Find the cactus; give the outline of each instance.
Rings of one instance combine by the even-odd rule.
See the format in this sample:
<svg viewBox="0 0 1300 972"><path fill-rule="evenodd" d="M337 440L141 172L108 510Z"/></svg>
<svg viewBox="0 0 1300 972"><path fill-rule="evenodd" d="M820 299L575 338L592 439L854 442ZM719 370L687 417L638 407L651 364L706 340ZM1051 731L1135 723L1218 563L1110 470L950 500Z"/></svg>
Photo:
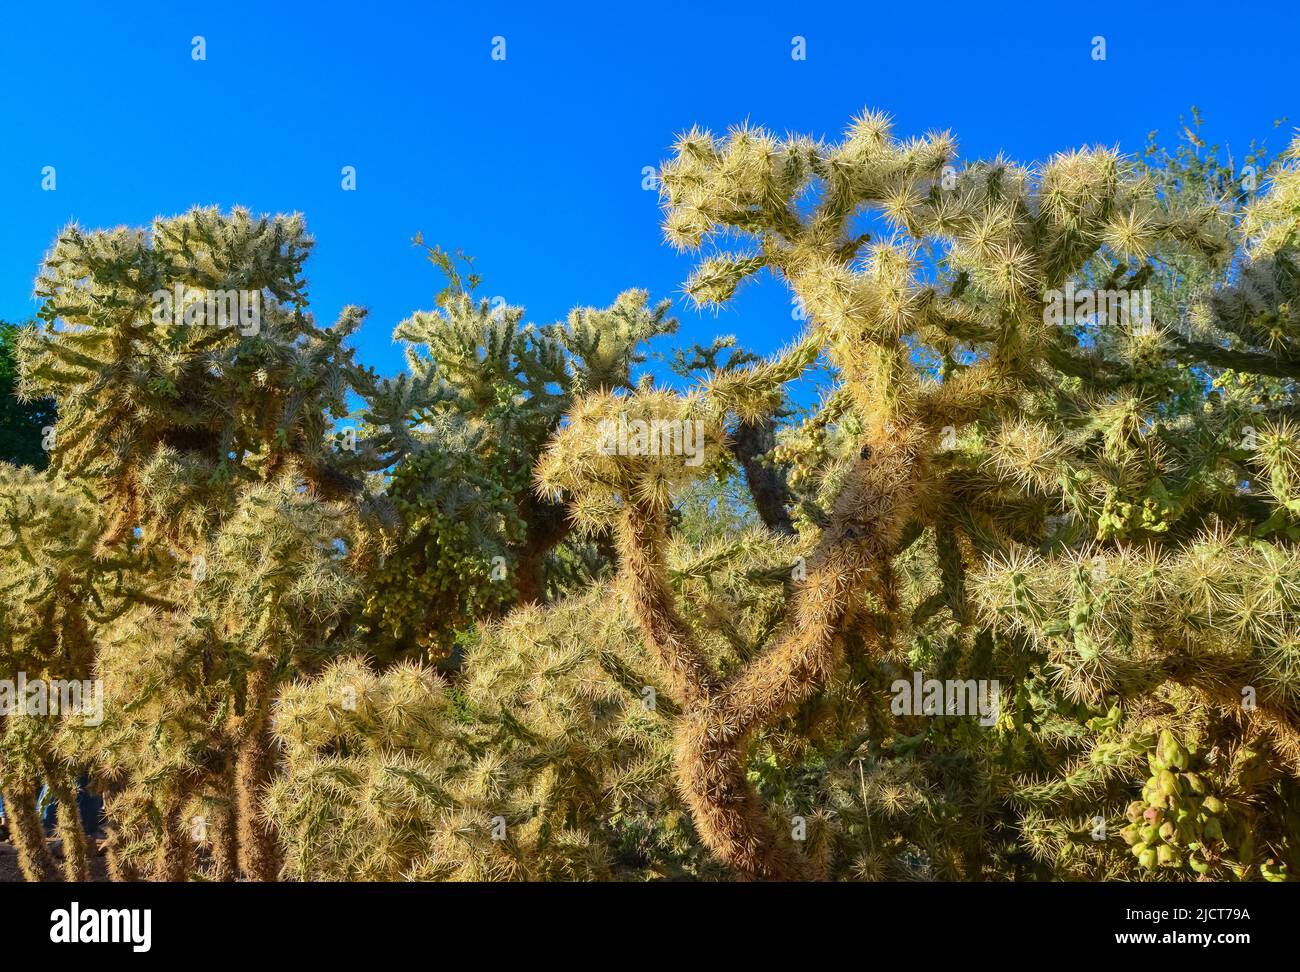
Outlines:
<svg viewBox="0 0 1300 972"><path fill-rule="evenodd" d="M307 314L302 219L199 210L137 230L63 232L38 277L42 321L18 339L21 393L58 405L57 445L44 472L0 465L0 665L46 677L95 677L106 687L103 724L5 718L0 728L0 777L29 879L55 873L35 819L34 786L43 779L71 810L71 782L86 771L106 796L114 877L331 880L882 879L1288 879L1296 872L1300 761L1296 659L1300 452L1295 416L1296 152L1276 162L1259 197L1229 197L1212 164L1183 155L1144 164L1105 150L1072 151L1030 168L1000 158L961 164L948 134L900 140L881 114L864 113L837 143L753 130L683 134L661 175L667 239L700 256L686 289L702 306L722 305L763 268L795 294L808 322L781 353L758 359L725 338L673 356L674 384L650 377L644 342L675 330L666 308L635 289L553 325L526 325L522 309L482 299L464 259L425 248L449 281L435 309L402 322L408 371L381 381L342 346L364 316L352 307L328 330ZM159 296L192 286L259 293L259 326L206 328L159 314ZM995 706L977 719L898 694L922 678L1001 685ZM1153 295L1078 315L1062 301L1077 288ZM363 399L358 437L342 450L331 423L348 415L348 394ZM84 874L84 848L70 842L64 876ZM814 405L792 389L825 374Z"/></svg>
<svg viewBox="0 0 1300 972"><path fill-rule="evenodd" d="M354 528L363 498L359 477L371 454L339 455L326 439L329 416L345 415L345 391L369 389L372 375L354 365L342 345L363 314L349 307L335 329L318 329L307 314L299 272L311 244L298 217L255 219L243 211L196 210L143 229L88 233L72 225L61 234L37 281L43 325L24 331L20 341L21 391L59 402L56 444L42 479L23 483L8 514L9 527L22 539L5 584L26 586L23 609L44 612L45 644L29 648L104 684L104 721L95 727L61 726L32 755L44 765L85 766L108 789L114 853L121 867L172 881L190 876L192 820L206 804L229 803L215 876L232 879L234 860L248 877L275 878L278 846L260 813L260 794L272 769L267 725L278 684L331 651L354 594L354 562L366 558L366 537ZM237 294L224 307L204 295Z"/></svg>
<svg viewBox="0 0 1300 972"><path fill-rule="evenodd" d="M369 580L362 635L379 658L420 656L447 665L459 633L518 604L545 601L563 580L565 556L571 564L576 551L563 504L549 502L531 490L530 469L582 388L632 389L635 368L645 360L644 342L677 329L664 301L651 305L644 291L626 290L608 309L576 308L564 322L541 326L524 323L524 309L476 296L477 276L468 272L468 259L427 247L431 260L449 278L436 311L416 313L399 324L393 338L405 345L409 373L374 386L363 414L367 442L374 443L393 470L382 496L397 514L389 524L379 523L388 552Z"/></svg>
<svg viewBox="0 0 1300 972"><path fill-rule="evenodd" d="M811 327L792 352L769 365L718 376L681 408L711 415L714 435L728 409L749 418L771 391L823 353L841 376L841 415L854 418L860 436L822 501L826 519L791 604L786 626L766 650L736 671L720 677L704 660L663 583L662 546L674 474L661 464L627 461L615 470L589 456L594 433L581 406L544 461L538 477L546 490L574 494L580 515L611 498L620 509L619 531L624 580L636 594L636 613L645 637L685 709L676 746L678 776L704 840L722 859L746 876L780 878L809 873L804 863L775 833L743 773L747 742L759 727L810 696L832 672L853 590L875 584L887 600L889 566L908 521L918 510L961 506L957 491L970 474L940 452L941 432L1016 414L1018 399L1043 384L1043 368L1069 374L1072 337L1043 323L1044 290L1060 286L1104 245L1141 255L1166 234L1190 236L1212 251L1218 246L1206 213L1178 220L1160 212L1152 194L1112 153L1088 152L1057 158L1036 174L1003 162L967 165L949 191L940 182L955 148L946 134L903 143L894 139L883 116L868 113L857 119L842 142L830 146L799 138L780 141L762 130L738 129L722 140L696 130L682 137L663 173L667 236L677 245L694 251L723 229L753 240L750 251L708 256L687 285L704 305L724 302L744 279L766 266L788 282L811 316ZM947 244L948 287L928 280L917 254L929 243ZM872 243L857 232L852 218L873 209L897 234L890 242ZM1007 512L965 507L971 526L1008 534ZM929 379L909 348L925 347L941 362L942 382ZM976 359L963 363L956 355L962 341L982 348ZM812 206L794 206L810 190L817 192Z"/></svg>

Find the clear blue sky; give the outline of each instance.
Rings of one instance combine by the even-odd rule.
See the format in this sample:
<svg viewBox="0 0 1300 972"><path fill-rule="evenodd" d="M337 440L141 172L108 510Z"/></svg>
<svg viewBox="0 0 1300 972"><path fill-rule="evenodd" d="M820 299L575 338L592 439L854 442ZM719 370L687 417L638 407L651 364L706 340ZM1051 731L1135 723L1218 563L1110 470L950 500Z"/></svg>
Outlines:
<svg viewBox="0 0 1300 972"><path fill-rule="evenodd" d="M391 329L413 310L429 307L441 281L410 243L413 234L475 255L486 293L527 307L531 321L554 321L574 305L605 304L632 285L676 300L687 341L735 332L754 350L770 352L794 335L788 296L770 279L750 288L722 315L696 313L680 297L691 260L661 243L656 194L641 189L643 167L663 160L675 133L696 123L719 130L745 119L781 130L834 135L864 106L890 111L902 135L952 128L966 159L1004 151L1027 162L1082 143L1105 143L1136 152L1151 128L1172 137L1190 104L1201 106L1211 136L1243 149L1257 135L1277 151L1299 119L1296 74L1300 8L1284 2L1237 14L1220 4L1084 4L802 3L728 5L666 2L594 5L429 3L206 4L57 2L7 5L0 17L0 131L0 319L25 320L36 310L30 293L40 258L68 220L89 227L135 225L200 204L304 213L318 244L308 266L313 311L327 322L348 302L372 312L358 343L362 360L389 374L401 367ZM342 192L340 169L356 166L358 191ZM41 169L56 166L57 190L41 191ZM807 60L791 59L791 38L806 38ZM206 61L190 57L195 34L206 38ZM494 35L506 39L506 60L490 58ZM1095 35L1106 38L1106 61L1090 57Z"/></svg>

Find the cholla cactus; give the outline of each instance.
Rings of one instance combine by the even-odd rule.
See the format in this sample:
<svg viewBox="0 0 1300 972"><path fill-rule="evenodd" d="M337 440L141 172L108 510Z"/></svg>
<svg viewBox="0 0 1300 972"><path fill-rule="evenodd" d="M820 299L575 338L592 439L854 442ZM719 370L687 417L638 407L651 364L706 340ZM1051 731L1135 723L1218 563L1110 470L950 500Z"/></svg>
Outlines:
<svg viewBox="0 0 1300 972"><path fill-rule="evenodd" d="M59 683L85 683L95 659L94 631L100 624L151 598L132 583L122 559L97 560L91 557L102 524L95 506L82 491L64 480L0 462L0 674L10 683L5 712L0 714L0 787L13 827L21 868L30 881L49 878L53 871L36 811L36 791L41 780L48 781L59 799L59 831L64 843L64 872L69 880L86 880L86 840L75 800L70 798L85 759L67 759L59 744L62 734L77 735L92 715L93 699L80 697L85 713L63 711L64 698L52 687ZM16 683L19 674L44 693L36 712L27 712L27 697Z"/></svg>
<svg viewBox="0 0 1300 972"><path fill-rule="evenodd" d="M290 464L322 494L335 498L348 492L349 482L326 435L328 415L343 416L348 386L365 389L368 376L354 366L342 343L360 324L363 312L348 307L334 329L318 329L306 313L301 268L312 244L299 216L255 219L242 209L228 215L197 209L183 216L156 220L150 231L121 229L88 233L72 225L59 235L36 283L45 328L24 332L21 345L23 394L56 398L60 413L52 464L68 477L93 480L113 514L101 544L105 550L138 527L183 539L178 531L201 531L194 510L228 505L231 485L274 477ZM187 517L174 516L178 504L190 508Z"/></svg>
<svg viewBox="0 0 1300 972"><path fill-rule="evenodd" d="M99 676L107 689L103 725L4 723L0 783L13 801L29 877L49 874L30 796L38 776L63 785L86 767L108 793L115 875L387 880L537 880L689 878L1292 878L1299 863L1300 697L1297 693L1300 461L1294 380L1295 151L1271 169L1263 196L1227 198L1169 178L1217 168L1184 160L1162 175L1104 149L1068 153L1031 169L1000 160L959 165L947 134L902 142L871 112L833 144L751 130L683 136L662 175L669 241L705 253L687 288L702 304L720 304L764 267L791 288L809 315L806 330L770 361L743 354L728 338L673 358L690 388L668 391L640 373L642 342L674 326L639 290L550 326L525 325L522 310L475 297L476 277L437 247L429 255L450 278L435 311L402 322L409 373L380 383L340 348L361 312L322 332L303 311L301 223L198 211L145 232L65 233L40 277L47 327L22 338L24 390L57 398L61 424L51 472L0 470L6 489L0 567L0 664ZM156 293L176 284L260 293L257 333L165 319ZM975 719L899 693L924 678L995 689ZM349 388L366 398L361 439L341 451L326 436ZM820 402L787 428L792 384L824 368ZM1079 290L1129 295L1122 304L1072 301Z"/></svg>
<svg viewBox="0 0 1300 972"><path fill-rule="evenodd" d="M285 747L284 776L271 788L266 811L277 823L292 874L307 880L563 880L681 874L686 866L712 871L673 809L667 721L676 710L646 666L637 632L603 587L550 608L523 607L482 634L465 658L468 677L451 690L431 669L407 663L376 674L360 661L339 662L319 677L287 689L278 703L274 725Z"/></svg>
<svg viewBox="0 0 1300 972"><path fill-rule="evenodd" d="M318 330L307 313L300 268L311 245L298 216L256 220L243 211L196 210L182 217L156 220L150 231L84 232L72 226L61 235L37 279L45 327L24 333L20 350L23 392L56 398L60 417L47 483L92 500L94 543L58 549L56 570L115 576L113 612L93 590L72 600L89 615L79 630L106 694L104 725L61 741L74 766L89 762L107 787L114 866L121 873L183 880L190 872L194 840L211 847L213 876L275 878L278 845L259 817L260 792L271 771L269 714L279 683L334 651L355 594L352 570L369 556L366 536L354 529L361 472L375 460L372 449L342 454L326 435L330 418L345 415L345 393L370 389L373 377L353 365L341 342L360 324L362 312L349 308L333 330Z"/></svg>
<svg viewBox="0 0 1300 972"><path fill-rule="evenodd" d="M334 662L315 680L288 686L277 701L273 727L284 749L284 774L269 788L265 812L275 821L286 852L286 869L299 880L394 880L403 878L428 842L440 816L449 804L447 767L457 759L457 727L441 677L415 663L404 663L380 675L357 659Z"/></svg>
<svg viewBox="0 0 1300 972"><path fill-rule="evenodd" d="M435 312L418 312L397 326L395 338L405 343L409 373L377 387L367 403L367 440L376 443L393 469L382 490L399 515L383 532L390 549L374 572L365 610L368 643L377 657L386 658L416 650L437 663L447 662L458 635L478 619L498 615L513 604L544 601L569 565L583 565L582 547L569 541L570 527L562 504L538 497L531 489L530 470L579 391L631 389L648 340L676 330L665 301L652 306L645 291L627 290L608 309L576 308L566 322L543 326L523 323L524 309L474 296L479 279L462 268L462 261L435 247L429 257L449 278Z"/></svg>
<svg viewBox="0 0 1300 972"><path fill-rule="evenodd" d="M213 877L230 880L237 870L261 880L274 879L279 867L278 845L260 813L261 790L274 772L275 757L269 736L271 710L280 685L297 673L312 669L342 647L343 627L356 597L356 575L347 563L345 546L353 541L347 506L323 503L303 494L292 477L249 489L197 559L175 564L172 609L127 615L101 632L96 673L103 681L106 701L103 725L79 743L79 752L90 757L113 787L107 810L127 825L118 856L135 871L182 880L192 865L191 846L197 840L210 854Z"/></svg>
<svg viewBox="0 0 1300 972"><path fill-rule="evenodd" d="M676 728L676 775L705 843L724 861L748 877L785 877L810 873L809 862L782 839L746 778L747 751L754 734L828 684L863 598L874 599L881 621L866 626L866 638L878 643L899 625L895 556L915 535L908 523L931 524L945 603L958 623L968 622L963 575L976 550L1039 538L1048 503L1038 479L1055 473L1058 434L1035 407L1064 383L1088 380L1099 368L1070 325L1047 314L1052 292L1105 256L1141 261L1167 240L1215 257L1227 246L1220 220L1213 208L1173 211L1160 205L1151 185L1114 152L1099 150L1064 154L1034 172L1001 160L956 168L948 135L898 142L882 115L860 116L840 144L776 138L760 130L739 129L722 140L696 130L683 137L663 174L668 239L690 250L723 233L753 242L749 249L708 256L687 285L701 303L725 302L741 282L766 266L789 283L811 317L809 332L769 366L721 374L678 408L712 415L711 435L727 410L753 410L822 353L841 380L812 429L835 429L840 441L834 461L814 463L809 526L815 540L783 624L765 648L731 672L710 665L666 582L663 555L669 497L690 471L630 458L595 461L596 429L579 419L566 428L539 470L543 488L573 492L580 520L597 511L621 511L620 549L623 574L639 624L684 712ZM980 457L983 440L1012 427L1043 443L1006 476ZM866 230L879 227L890 235L876 242Z"/></svg>
<svg viewBox="0 0 1300 972"><path fill-rule="evenodd" d="M1300 218L1300 138L1296 138L1282 157L1282 165L1274 171L1270 188L1259 200L1248 208L1243 228L1249 243L1250 255L1254 258L1282 256L1294 268L1296 264L1296 251L1300 244L1300 231L1296 230Z"/></svg>
<svg viewBox="0 0 1300 972"><path fill-rule="evenodd" d="M1103 785L1107 778L1133 778L1140 759L1156 752L1155 737L1173 726L1205 756L1199 770L1240 819L1271 790L1269 802L1286 801L1300 770L1295 624L1300 603L1296 551L1219 533L1165 552L1152 546L1081 550L1044 557L1024 554L990 564L972 578L972 589L983 612L998 628L1024 640L1028 649L1043 652L1061 693L1082 705L1111 711L1100 734L1075 740L1085 746L1073 779L1027 787L1020 796L1041 811L1044 801L1061 805L1067 796L1114 820L1133 792ZM1255 819L1249 844L1238 831L1232 865L1238 875L1276 868L1295 852L1285 820ZM1201 874L1223 857L1223 848L1190 847L1199 853L1184 861L1191 839L1183 832L1180 854L1159 860L1160 865L1188 866ZM1234 761L1237 751L1253 753L1248 775ZM1178 797L1185 788L1165 785L1164 797ZM1194 782L1187 795L1203 796L1206 791ZM1272 859L1255 841L1273 843ZM1147 867L1144 846L1133 851ZM1174 759L1165 754L1155 772Z"/></svg>

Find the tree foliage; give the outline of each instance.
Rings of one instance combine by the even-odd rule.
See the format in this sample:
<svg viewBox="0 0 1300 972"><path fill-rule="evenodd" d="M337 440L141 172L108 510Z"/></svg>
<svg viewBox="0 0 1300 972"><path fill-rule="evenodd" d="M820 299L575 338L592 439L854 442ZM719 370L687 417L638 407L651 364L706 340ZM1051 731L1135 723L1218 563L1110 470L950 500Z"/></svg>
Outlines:
<svg viewBox="0 0 1300 972"><path fill-rule="evenodd" d="M42 443L46 440L45 430L53 427L55 419L53 404L48 398L29 403L21 401L16 396L18 373L16 351L18 327L5 322L0 322L0 461L43 468L47 459Z"/></svg>

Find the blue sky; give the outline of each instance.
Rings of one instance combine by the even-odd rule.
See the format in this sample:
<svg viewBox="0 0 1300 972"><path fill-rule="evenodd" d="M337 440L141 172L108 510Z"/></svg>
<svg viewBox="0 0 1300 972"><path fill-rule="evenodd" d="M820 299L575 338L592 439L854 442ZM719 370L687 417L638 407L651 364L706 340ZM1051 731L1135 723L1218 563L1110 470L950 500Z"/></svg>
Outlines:
<svg viewBox="0 0 1300 972"><path fill-rule="evenodd" d="M1172 137L1192 103L1202 108L1209 135L1242 151L1253 136L1280 150L1297 121L1294 39L1300 35L1300 8L1281 3L1256 16L1227 14L1220 4L1140 5L931 3L699 4L670 2L585 5L393 3L240 4L134 3L128 11L101 2L9 5L0 34L0 214L0 319L21 320L33 315L32 280L59 228L74 219L87 228L135 225L200 204L303 213L318 244L307 266L313 312L328 322L349 302L372 312L357 342L361 359L388 375L402 367L391 329L413 310L429 308L442 281L410 242L412 235L475 255L486 296L502 295L539 323L559 319L574 305L604 305L633 285L676 300L686 342L732 332L755 351L770 352L794 336L788 295L770 278L750 287L722 314L694 312L680 296L692 261L662 244L656 193L642 190L642 168L664 160L675 133L694 124L721 129L746 119L779 130L833 136L864 106L889 111L903 136L950 127L966 159L1006 152L1026 162L1087 142L1138 150L1152 128ZM344 165L357 167L357 191L340 188ZM42 167L56 168L57 190L41 190ZM1106 38L1106 61L1091 59L1091 39ZM191 59L193 36L205 37L206 61ZM793 37L805 37L806 61L791 59ZM505 37L505 61L490 57L496 36Z"/></svg>

